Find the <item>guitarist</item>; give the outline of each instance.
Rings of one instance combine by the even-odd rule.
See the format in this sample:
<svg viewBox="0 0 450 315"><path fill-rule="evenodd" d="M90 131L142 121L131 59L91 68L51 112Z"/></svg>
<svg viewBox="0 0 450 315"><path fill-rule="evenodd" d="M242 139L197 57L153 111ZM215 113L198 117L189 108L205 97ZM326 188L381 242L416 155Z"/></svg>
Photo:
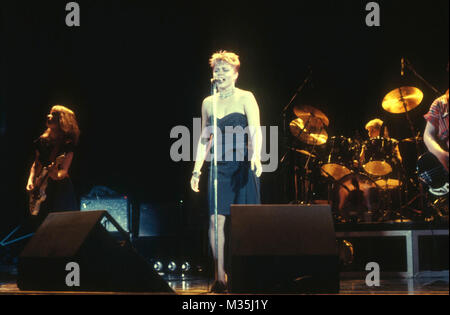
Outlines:
<svg viewBox="0 0 450 315"><path fill-rule="evenodd" d="M52 107L51 111L47 116L45 132L34 142L35 146L35 160L31 168L27 185L26 190L30 193L34 190L38 189L36 179L40 177L41 172L47 167L48 174L45 192L46 197L40 205L37 213L30 212L38 225L43 222L49 212L72 211L78 208L72 182L69 176L69 169L72 162L75 146L77 145L80 133L75 115L73 111L61 105L57 105ZM61 160L62 156L62 160L59 165L55 164L56 159Z"/></svg>
<svg viewBox="0 0 450 315"><path fill-rule="evenodd" d="M424 134L424 142L429 151L436 157L447 171L449 171L449 113L449 90L447 90L446 94L436 99L431 106L429 112L424 116L427 122Z"/></svg>

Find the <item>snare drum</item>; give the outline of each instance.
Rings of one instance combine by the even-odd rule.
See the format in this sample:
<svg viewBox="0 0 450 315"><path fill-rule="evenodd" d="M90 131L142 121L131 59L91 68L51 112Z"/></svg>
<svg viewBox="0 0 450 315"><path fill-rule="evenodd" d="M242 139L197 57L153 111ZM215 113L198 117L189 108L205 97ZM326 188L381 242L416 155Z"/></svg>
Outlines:
<svg viewBox="0 0 450 315"><path fill-rule="evenodd" d="M362 150L362 164L365 171L370 174L376 176L384 176L392 173L395 161L395 149L398 142L395 140L381 137L377 137L364 142Z"/></svg>
<svg viewBox="0 0 450 315"><path fill-rule="evenodd" d="M321 167L322 175L327 176L332 176L335 180L339 180L343 177L352 173L351 168L353 161L354 156L353 151L353 147L351 139L341 136L330 138L327 143L325 149L325 157Z"/></svg>

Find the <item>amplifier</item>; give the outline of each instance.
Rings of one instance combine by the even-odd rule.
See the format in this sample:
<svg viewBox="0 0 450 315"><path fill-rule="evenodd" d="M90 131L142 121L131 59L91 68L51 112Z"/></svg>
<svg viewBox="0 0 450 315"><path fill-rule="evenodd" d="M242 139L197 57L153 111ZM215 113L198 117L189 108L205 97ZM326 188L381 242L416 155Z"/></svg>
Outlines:
<svg viewBox="0 0 450 315"><path fill-rule="evenodd" d="M130 233L131 231L130 226L131 228L131 206L129 200L127 196L107 196L109 197L104 196L100 197L81 197L80 202L80 207L81 211L100 210L106 210L117 222L124 230ZM107 231L112 232L117 232L116 228L111 224L106 223L105 227Z"/></svg>
<svg viewBox="0 0 450 315"><path fill-rule="evenodd" d="M144 203L140 204L139 215L139 237L144 237L178 235L182 232L183 213L181 204L174 202L165 202L163 203Z"/></svg>

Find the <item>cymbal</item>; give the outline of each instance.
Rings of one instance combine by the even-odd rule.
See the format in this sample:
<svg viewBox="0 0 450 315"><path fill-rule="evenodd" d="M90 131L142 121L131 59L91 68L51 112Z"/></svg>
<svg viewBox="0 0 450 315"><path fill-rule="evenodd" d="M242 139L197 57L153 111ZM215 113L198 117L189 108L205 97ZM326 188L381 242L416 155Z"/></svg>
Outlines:
<svg viewBox="0 0 450 315"><path fill-rule="evenodd" d="M300 118L297 118L290 123L290 129L292 134L301 141L307 144L312 145L321 145L326 143L328 139L328 135L323 126L319 127L311 126L311 124L305 125L304 121Z"/></svg>
<svg viewBox="0 0 450 315"><path fill-rule="evenodd" d="M329 120L325 114L321 111L311 106L307 105L303 105L299 106L295 106L294 109L294 114L299 118L306 122L311 126L318 127L322 127L322 125L329 126Z"/></svg>
<svg viewBox="0 0 450 315"><path fill-rule="evenodd" d="M390 113L397 114L408 112L420 105L422 101L424 96L422 91L417 88L413 87L401 87L392 91L385 96L382 103L383 109ZM404 109L406 105L406 110Z"/></svg>
<svg viewBox="0 0 450 315"><path fill-rule="evenodd" d="M290 148L291 150L304 155L309 156L313 158L314 158L318 157L316 155L309 152L310 151L303 150L292 148Z"/></svg>
<svg viewBox="0 0 450 315"><path fill-rule="evenodd" d="M413 143L417 141L420 142L422 142L423 141L423 137L410 137L412 138L407 138L400 141L402 142Z"/></svg>

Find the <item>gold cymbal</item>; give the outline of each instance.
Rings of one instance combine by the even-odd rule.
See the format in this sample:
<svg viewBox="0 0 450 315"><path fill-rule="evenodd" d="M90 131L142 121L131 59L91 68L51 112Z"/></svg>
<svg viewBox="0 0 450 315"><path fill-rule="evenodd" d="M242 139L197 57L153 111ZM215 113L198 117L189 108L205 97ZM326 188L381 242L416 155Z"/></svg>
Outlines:
<svg viewBox="0 0 450 315"><path fill-rule="evenodd" d="M328 139L328 135L323 126L319 127L313 126L309 123L306 127L304 122L301 118L297 118L290 123L290 129L292 134L301 141L307 144L312 145L321 145L326 143Z"/></svg>
<svg viewBox="0 0 450 315"><path fill-rule="evenodd" d="M407 138L400 141L402 142L413 143L417 142L415 141L421 142L423 141L423 137L422 137L418 136L420 137L417 137L413 138L415 137Z"/></svg>
<svg viewBox="0 0 450 315"><path fill-rule="evenodd" d="M397 114L408 112L420 105L422 101L424 96L422 91L417 88L413 87L401 87L392 91L385 96L382 103L383 109L390 113Z"/></svg>
<svg viewBox="0 0 450 315"><path fill-rule="evenodd" d="M294 114L305 122L308 122L308 125L313 126L318 128L323 126L324 125L328 127L329 125L329 120L325 114L321 111L311 106L307 105L304 105L300 106L295 106L294 109Z"/></svg>
<svg viewBox="0 0 450 315"><path fill-rule="evenodd" d="M292 148L291 149L291 150L296 152L310 157L314 158L318 157L314 154L309 152L310 151L303 150Z"/></svg>

